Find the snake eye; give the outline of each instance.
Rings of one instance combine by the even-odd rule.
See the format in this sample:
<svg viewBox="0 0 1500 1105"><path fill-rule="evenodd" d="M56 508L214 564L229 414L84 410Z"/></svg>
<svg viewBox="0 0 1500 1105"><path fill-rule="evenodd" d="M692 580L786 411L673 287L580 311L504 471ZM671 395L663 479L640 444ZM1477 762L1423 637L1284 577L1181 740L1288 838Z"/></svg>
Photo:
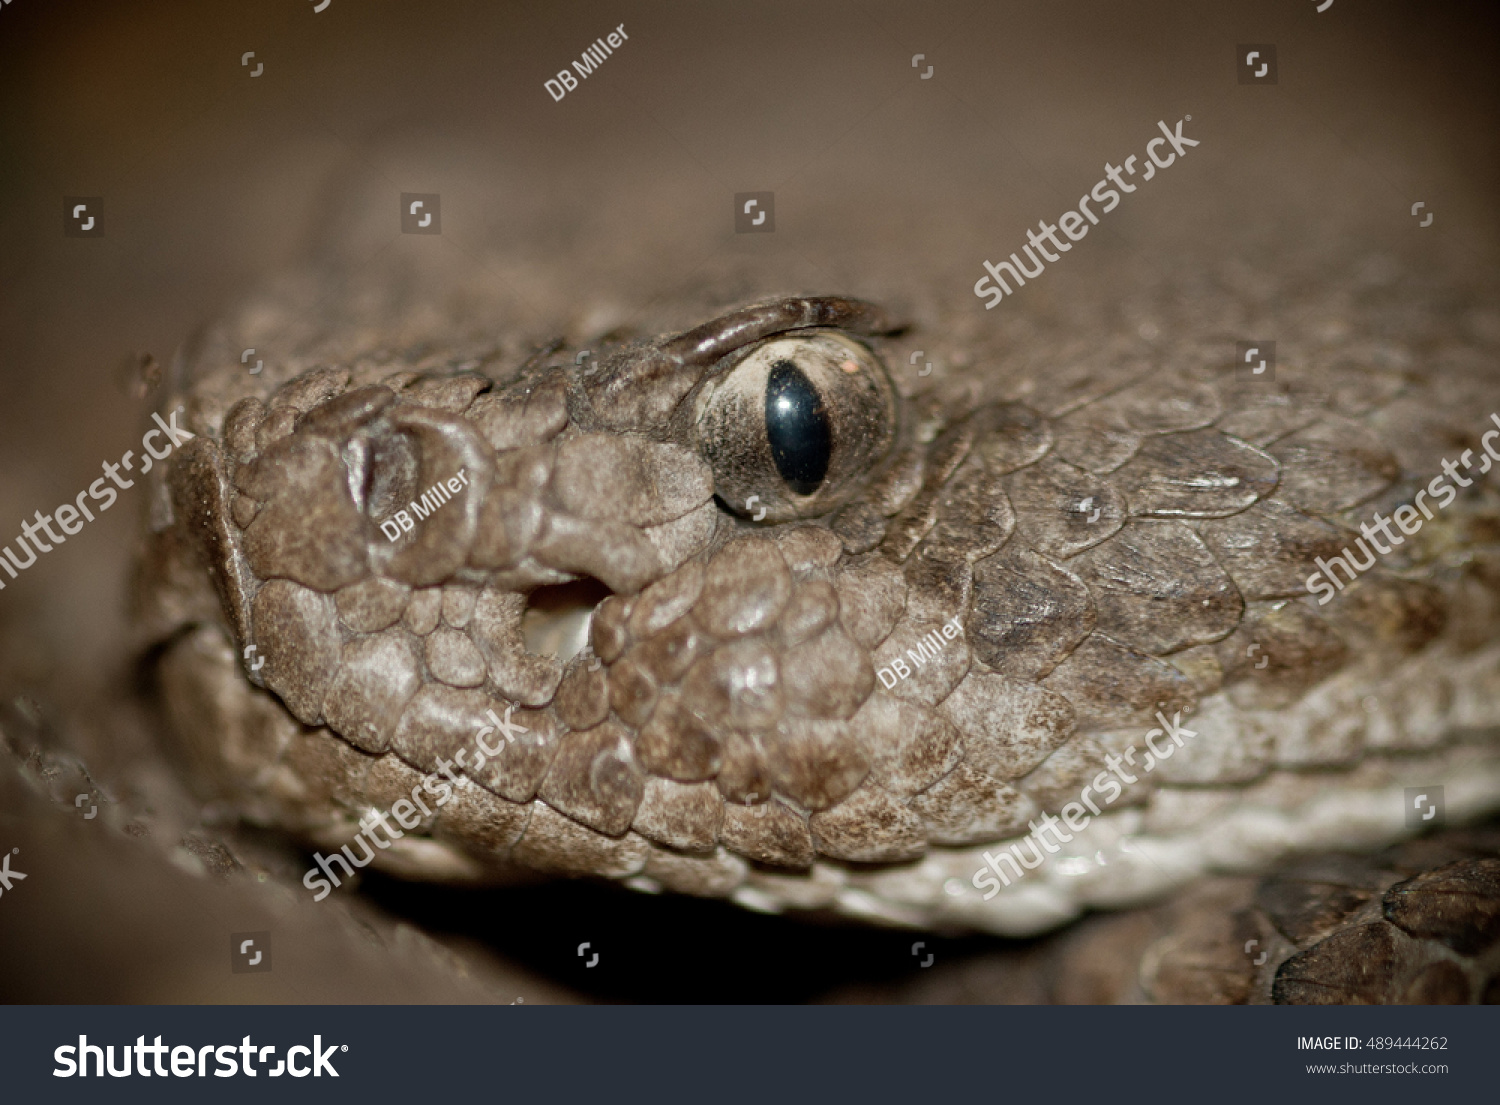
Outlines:
<svg viewBox="0 0 1500 1105"><path fill-rule="evenodd" d="M772 522L824 514L840 505L859 476L872 466L887 450L895 429L895 395L883 367L869 348L833 331L813 331L776 338L751 347L727 370L708 381L695 399L697 447L714 472L717 496L733 511Z"/></svg>
<svg viewBox="0 0 1500 1105"><path fill-rule="evenodd" d="M766 434L777 470L790 489L799 496L808 496L815 492L826 475L832 451L832 433L827 410L818 391L791 360L779 360L772 367L765 392L765 414Z"/></svg>

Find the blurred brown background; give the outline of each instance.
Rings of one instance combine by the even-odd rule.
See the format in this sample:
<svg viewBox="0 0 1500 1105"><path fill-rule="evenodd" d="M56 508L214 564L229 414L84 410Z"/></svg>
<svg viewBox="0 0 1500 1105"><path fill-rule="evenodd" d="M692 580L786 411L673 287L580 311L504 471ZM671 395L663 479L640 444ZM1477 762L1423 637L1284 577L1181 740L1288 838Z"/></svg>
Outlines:
<svg viewBox="0 0 1500 1105"><path fill-rule="evenodd" d="M587 3L562 6L456 2L266 0L229 4L12 0L0 17L0 543L36 511L70 500L139 439L152 399L131 392L132 367L146 354L165 369L182 343L280 273L304 271L308 312L360 274L402 271L451 296L470 282L504 282L529 339L621 321L649 326L698 322L697 304L788 291L846 292L907 303L940 302L971 324L1042 341L1057 302L1089 298L1103 333L1141 324L1134 277L1199 267L1207 254L1259 296L1286 264L1317 273L1318 258L1360 256L1363 278L1452 281L1457 293L1493 307L1495 266L1500 18L1492 4L1266 3ZM668 903L580 885L455 898L378 882L369 917L406 916L441 934L453 912L496 918L464 930L488 986L535 985L534 1000L561 998L545 976L588 998L794 999L913 972L909 937L748 916L716 903ZM173 872L148 896L139 877L91 880L91 865L150 868L139 847L78 842L93 829L10 788L0 790L0 828L48 850L68 879L36 877L0 901L0 994L30 1000L428 1000L451 992L403 983L365 990L352 960L310 991L236 990L225 970L217 918L170 985L147 985L153 971L120 972L119 941L173 939L155 923L174 894L204 910L252 910ZM125 492L120 505L0 592L0 693L27 697L58 745L116 740L108 711L127 686L125 580L141 501ZM1027 228L1065 212L1103 173L1181 117L1201 146L1130 196L1066 259L988 316L971 290L983 260L1020 248ZM575 966L565 919L605 909L649 954L605 979ZM629 40L559 103L542 83L622 22ZM396 215L399 192L441 193L441 236L400 235ZM734 192L775 190L775 234L735 235L730 211ZM103 238L64 237L64 196L103 196ZM1278 84L1238 84L1236 44L1275 43ZM702 978L703 963L738 956L734 977ZM985 945L973 941L938 945L958 956ZM1435 219L1426 229L1409 212L1418 200ZM1296 287L1280 287L1282 309L1296 311ZM120 736L116 758L148 754ZM1323 279L1350 279L1342 260ZM85 966L56 968L66 950Z"/></svg>

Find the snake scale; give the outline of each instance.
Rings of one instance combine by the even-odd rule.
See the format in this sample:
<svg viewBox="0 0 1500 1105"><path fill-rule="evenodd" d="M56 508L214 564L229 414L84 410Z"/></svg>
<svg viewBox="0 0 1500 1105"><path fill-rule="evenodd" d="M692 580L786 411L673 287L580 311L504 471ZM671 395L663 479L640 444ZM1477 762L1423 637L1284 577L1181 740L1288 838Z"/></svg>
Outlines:
<svg viewBox="0 0 1500 1105"><path fill-rule="evenodd" d="M202 796L327 852L352 843L370 816L416 794L502 713L514 736L404 833L348 853L412 878L480 880L547 874L612 878L637 889L725 897L754 910L820 909L885 923L1023 935L1047 931L1091 909L1132 906L1225 872L1248 877L1311 849L1370 850L1406 836L1405 788L1443 787L1448 821L1478 818L1500 803L1500 503L1493 478L1478 477L1404 542L1322 606L1307 591L1309 576L1360 538L1359 523L1391 513L1479 441L1499 403L1494 320L1438 293L1396 305L1373 280L1354 302L1335 294L1283 323L1273 378L1237 373L1220 332L1195 331L996 344L981 315L918 305L904 315L842 295L740 302L640 337L620 329L537 345L473 324L473 304L389 310L368 296L310 323L291 296L255 303L224 330L249 340L284 332L293 351L259 375L247 374L223 335L189 352L166 402L197 436L154 476L137 618L179 755ZM1013 884L985 893L986 858L1067 807L1165 721L1192 733ZM1471 937L1447 945L1471 998L1494 968L1500 862L1471 850L1441 857ZM1352 906L1278 944L1273 969L1355 915ZM1334 1000L1394 1000L1420 993L1403 976L1378 993L1333 985ZM914 364L940 346L948 361L930 377ZM1397 880L1367 875L1364 905Z"/></svg>

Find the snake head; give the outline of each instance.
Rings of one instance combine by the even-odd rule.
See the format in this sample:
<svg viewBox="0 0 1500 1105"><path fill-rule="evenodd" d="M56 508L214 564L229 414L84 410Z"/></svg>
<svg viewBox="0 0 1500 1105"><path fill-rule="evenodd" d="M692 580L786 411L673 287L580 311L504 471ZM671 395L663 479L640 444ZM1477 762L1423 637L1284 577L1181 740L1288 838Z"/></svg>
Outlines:
<svg viewBox="0 0 1500 1105"><path fill-rule="evenodd" d="M175 727L220 790L275 820L328 836L373 801L366 777L430 773L460 765L469 813L430 811L422 829L480 860L601 873L646 859L654 847L719 881L746 859L806 869L816 853L810 817L840 804L882 763L916 755L909 743L942 745L903 786L919 789L954 759L954 730L894 699L874 701L877 647L907 609L907 586L899 565L870 550L870 507L892 514L892 454L912 433L875 345L893 326L875 306L843 298L797 298L746 307L683 333L606 348L589 364L544 352L501 381L473 371L415 372L391 365L317 366L280 381L210 376L189 396L199 437L178 455L160 489L153 550L144 565L147 622L179 634L162 665ZM899 847L853 845L854 858L910 858L926 847L918 818L905 813ZM873 757L850 720L863 707L900 748ZM504 746L475 753L475 736L501 713L515 715ZM253 647L259 662L231 672L223 660ZM946 681L961 679L968 651L957 645ZM841 514L857 554L829 523ZM910 449L896 481L912 485Z"/></svg>
<svg viewBox="0 0 1500 1105"><path fill-rule="evenodd" d="M655 340L590 343L588 359L551 344L508 373L480 371L486 360L353 351L250 377L230 364L181 394L194 437L158 472L140 609L173 732L208 796L316 843L347 869L373 862L416 877L473 879L536 870L624 879L637 886L732 897L750 907L829 906L859 915L1035 932L1082 907L1192 876L1188 861L1168 873L1129 837L1143 803L1186 855L1203 846L1172 788L1260 786L1294 835L1322 824L1316 809L1298 822L1300 745L1272 743L1262 719L1283 708L1289 733L1320 733L1355 688L1341 673L1359 643L1366 666L1395 682L1429 678L1423 651L1445 628L1443 595L1414 578L1363 581L1328 612L1296 599L1319 557L1336 556L1347 537L1326 519L1390 489L1400 469L1365 427L1289 393L1269 403L1210 366L1148 371L1129 361L1058 365L1006 398L979 380L903 395L884 368L896 328L875 305L833 296L762 302ZM1049 875L1046 905L994 880L1043 862L1037 838L993 858L983 846L1064 823L1104 823ZM1245 663L1247 640L1265 640L1270 664Z"/></svg>

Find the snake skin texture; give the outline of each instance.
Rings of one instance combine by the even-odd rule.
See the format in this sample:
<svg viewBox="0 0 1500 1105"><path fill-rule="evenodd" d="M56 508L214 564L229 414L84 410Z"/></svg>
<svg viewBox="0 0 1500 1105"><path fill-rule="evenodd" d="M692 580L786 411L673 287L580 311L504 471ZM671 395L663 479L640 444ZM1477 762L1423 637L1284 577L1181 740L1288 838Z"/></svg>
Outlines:
<svg viewBox="0 0 1500 1105"><path fill-rule="evenodd" d="M1089 908L1137 904L1213 872L1258 872L1302 849L1375 847L1406 835L1404 787L1443 786L1449 820L1481 816L1500 802L1500 498L1484 476L1325 606L1306 593L1316 562L1355 544L1358 523L1393 511L1479 441L1499 403L1495 331L1438 295L1400 309L1426 336L1383 339L1378 298L1356 311L1339 299L1284 323L1274 380L1237 375L1230 341L1200 329L1143 341L1033 343L1000 359L971 322L946 326L921 306L905 318L851 298L793 298L738 308L679 332L519 348L514 339L456 339L443 315L301 330L300 349L256 377L210 342L180 367L176 406L195 435L156 482L140 576L139 624L181 754L206 798L326 849L350 843L368 813L389 808L466 747L494 710L526 729L375 862L418 879L506 879L538 872L616 879L638 889L727 897L753 910L822 909L880 922L1024 934L1053 928ZM1037 869L987 899L972 881L984 855L1067 805L1162 714L1196 733ZM764 362L782 355L806 366L831 419L829 476L811 498L788 491L757 416ZM547 601L594 604L583 649L564 658L536 645ZM463 488L394 540L378 524L462 470ZM231 328L240 335L289 326L290 306L259 303ZM942 335L954 354L932 379L896 373Z"/></svg>
<svg viewBox="0 0 1500 1105"><path fill-rule="evenodd" d="M1018 949L1008 949L959 966L943 965L895 994L861 990L837 995L842 1000L956 1004L1500 1004L1500 827L1443 832L1395 846L1373 856L1332 853L1299 856L1265 878L1221 877L1206 879L1165 905L1091 918L1063 933Z"/></svg>

